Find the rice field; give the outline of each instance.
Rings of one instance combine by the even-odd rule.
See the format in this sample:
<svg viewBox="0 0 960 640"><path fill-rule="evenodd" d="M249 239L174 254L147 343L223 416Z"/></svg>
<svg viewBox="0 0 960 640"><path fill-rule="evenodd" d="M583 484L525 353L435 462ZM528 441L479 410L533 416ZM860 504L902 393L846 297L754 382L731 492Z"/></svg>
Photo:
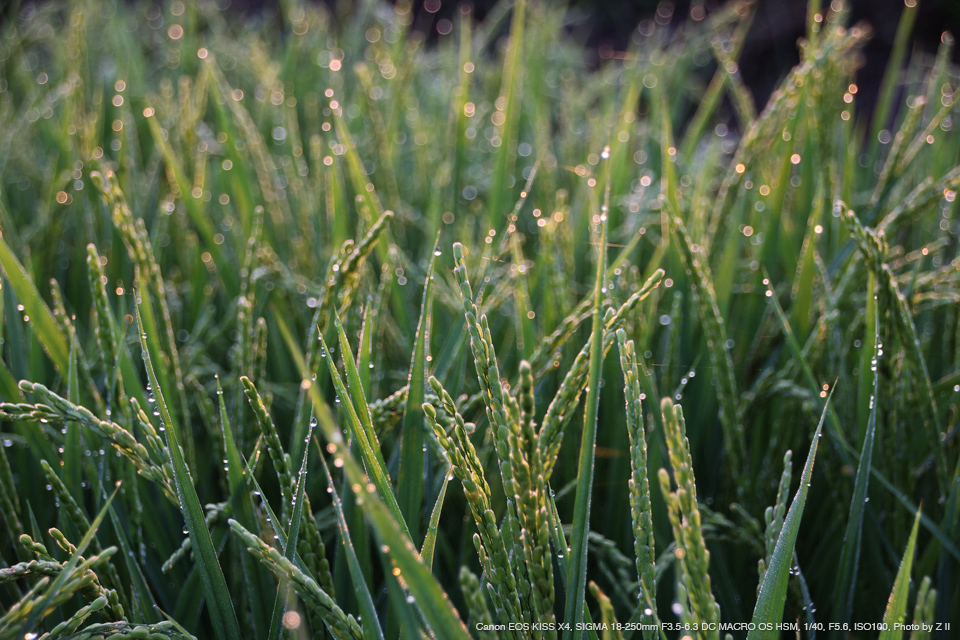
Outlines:
<svg viewBox="0 0 960 640"><path fill-rule="evenodd" d="M282 0L274 11L244 16L221 3L70 1L15 6L0 36L0 640L135 638L594 640L953 637L960 628L960 238L960 135L952 126L960 78L948 32L934 56L911 46L917 3L907 0L875 108L858 110L857 72L872 27L851 22L844 2L811 0L799 61L759 110L737 66L758 3L738 0L707 12L699 2L684 21L664 11L638 25L627 48L597 60L570 28L570 13L544 0L503 0L479 21L467 5L442 20L407 0L323 4Z"/></svg>

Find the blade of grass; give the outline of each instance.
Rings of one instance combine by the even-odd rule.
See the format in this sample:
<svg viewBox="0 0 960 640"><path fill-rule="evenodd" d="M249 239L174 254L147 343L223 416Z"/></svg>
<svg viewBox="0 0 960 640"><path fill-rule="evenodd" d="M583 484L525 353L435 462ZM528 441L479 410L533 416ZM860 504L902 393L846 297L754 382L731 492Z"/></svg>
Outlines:
<svg viewBox="0 0 960 640"><path fill-rule="evenodd" d="M828 396L816 430L813 436L808 454L800 480L800 485L786 517L760 588L752 620L756 627L748 633L748 640L775 640L781 636L776 626L782 622L784 605L786 600L788 582L801 520L810 484L817 448L830 400Z"/></svg>
<svg viewBox="0 0 960 640"><path fill-rule="evenodd" d="M568 625L563 634L564 640L572 640L576 635L573 630L583 621L587 563L587 540L590 527L590 507L594 470L597 423L603 352L603 317L602 304L605 293L604 277L606 270L606 253L607 231L606 217L607 205L605 200L599 219L599 239L594 290L593 319L590 343L589 374L584 423L577 474L578 480L574 510L573 529L569 567L567 571L565 613L564 622Z"/></svg>
<svg viewBox="0 0 960 640"><path fill-rule="evenodd" d="M499 229L506 212L502 210L511 195L507 185L507 176L513 173L517 153L516 142L519 126L521 102L520 100L521 76L523 68L522 57L526 4L526 0L517 0L513 8L513 15L504 64L500 96L497 101L500 126L497 127L497 135L501 142L496 152L495 164L488 197L487 222L490 228Z"/></svg>
<svg viewBox="0 0 960 640"><path fill-rule="evenodd" d="M76 499L80 497L82 472L81 465L81 426L75 422L66 425L67 430L63 453L64 477L65 484ZM68 399L75 404L80 404L79 391L79 377L77 365L77 355L78 345L75 335L70 335L70 352L68 370Z"/></svg>
<svg viewBox="0 0 960 640"><path fill-rule="evenodd" d="M288 534L287 539L283 547L283 556L292 562L296 556L300 527L303 516L304 495L307 476L307 466L309 447L305 447L297 479L297 485L293 500L293 507L291 517L287 528ZM278 640L284 631L283 627L282 618L287 607L289 595L289 586L282 579L274 605L268 636L268 640ZM311 426L308 435L308 440L312 432ZM309 513L307 517L312 517Z"/></svg>
<svg viewBox="0 0 960 640"><path fill-rule="evenodd" d="M800 366L810 390L818 394L821 389L803 355L801 347L775 295L771 288L771 295L766 298L772 302L792 354ZM829 427L827 432L835 444L843 464L852 466L852 461L859 462L859 454L843 437L838 418L831 406L828 410ZM926 514L921 514L921 521L924 526L956 560L960 562L960 549L952 539L932 520ZM909 497L882 474L876 467L871 465L870 469L872 477L891 493L902 506L913 513L917 512L918 508Z"/></svg>
<svg viewBox="0 0 960 640"><path fill-rule="evenodd" d="M879 640L899 640L903 634L902 629L897 629L896 625L902 625L905 620L913 560L922 507L917 512L908 541L885 611L883 621L887 627L880 633Z"/></svg>
<svg viewBox="0 0 960 640"><path fill-rule="evenodd" d="M876 346L879 342L879 321L875 313L870 313L871 308L876 307L867 303L868 316L873 318L873 337L865 341L864 350L873 349L872 360L865 363L873 373L873 384L868 407L869 415L863 439L863 448L860 456L838 570L832 619L842 624L850 621L852 614L855 586L859 563L864 513L865 513L876 425L878 397L877 350ZM874 290L870 286L867 291L867 298L874 298ZM865 369L861 367L861 376L866 377ZM874 284L871 276L869 284Z"/></svg>
<svg viewBox="0 0 960 640"><path fill-rule="evenodd" d="M560 569L556 574L563 589L566 590L570 554L566 539L564 535L562 525L556 504L556 497L550 490L547 495L548 501L547 517L549 521L550 538L557 551L555 558ZM584 620L588 625L587 630L589 640L598 640L597 630L589 625L593 621L588 608L584 608Z"/></svg>
<svg viewBox="0 0 960 640"><path fill-rule="evenodd" d="M231 509L236 519L249 530L256 530L256 522L248 495L246 491L247 484L244 479L246 472L238 451L229 421L222 388L217 376L217 392L219 408L220 423L226 456ZM241 564L245 580L245 587L248 591L255 632L260 639L268 630L268 620L265 606L266 600L262 588L262 577L255 559L249 553L241 553Z"/></svg>
<svg viewBox="0 0 960 640"><path fill-rule="evenodd" d="M392 559L398 577L402 578L414 599L415 604L437 637L453 640L469 640L469 634L448 597L413 547L395 502L385 499L378 486L371 482L345 445L342 435L334 426L321 422L321 426L328 441L327 450L335 455L334 464L344 470L346 479L354 493L358 504L362 506L381 544L381 551ZM338 391L346 397L346 390L340 381ZM321 401L318 395L310 394L314 404ZM335 382L340 378L335 368L331 372ZM358 422L354 415L353 424Z"/></svg>
<svg viewBox="0 0 960 640"><path fill-rule="evenodd" d="M272 509L267 499L265 494L257 481L251 470L255 464L253 459L247 463L248 470L245 474L253 486L253 495L260 498L260 502L266 512L267 520L273 533L273 538L277 543L281 549L285 549L287 545L287 533L283 530L282 521ZM306 565L300 555L298 550L291 561L293 565L305 574L309 575Z"/></svg>
<svg viewBox="0 0 960 640"><path fill-rule="evenodd" d="M374 439L371 443L369 436L373 432L372 425L367 429L358 414L357 407L362 411L366 410L369 421L369 409L362 393L355 365L351 368L353 357L342 326L337 319L337 326L341 341L343 357L348 373L348 379L354 378L354 385L350 391L345 386L321 334L319 338L321 342L321 357L326 358L335 389L347 414L348 425L352 435L359 445L361 459L377 490L395 520L402 527L402 531L406 538L410 539L409 530L404 520L392 488L389 476L374 434Z"/></svg>
<svg viewBox="0 0 960 640"><path fill-rule="evenodd" d="M876 158L878 146L878 133L887 126L901 74L912 29L916 19L918 2L912 0L906 2L896 32L888 64L884 73L872 119L869 157Z"/></svg>
<svg viewBox="0 0 960 640"><path fill-rule="evenodd" d="M425 454L425 418L422 408L425 393L427 358L429 354L434 268L437 252L433 251L426 274L420 313L407 382L409 388L403 421L400 460L398 475L398 503L410 530L412 539L416 544L420 539L420 514L423 497ZM440 241L438 232L434 247Z"/></svg>
<svg viewBox="0 0 960 640"><path fill-rule="evenodd" d="M434 554L439 530L439 522L444 502L448 484L451 478L448 471L445 475L441 488L431 514L427 530L421 550L421 556L426 567L432 570L434 558Z"/></svg>
<svg viewBox="0 0 960 640"><path fill-rule="evenodd" d="M153 391L162 423L161 428L165 432L181 509L199 568L204 595L213 625L220 638L241 638L239 626L227 586L210 534L205 525L204 513L181 451L178 427L168 409L156 374L153 367L144 325L138 304L135 308L144 365Z"/></svg>
<svg viewBox="0 0 960 640"><path fill-rule="evenodd" d="M24 315L30 317L30 323L46 353L61 373L66 373L68 369L69 349L66 339L60 331L48 307L41 297L29 276L0 233L0 265L23 308Z"/></svg>
<svg viewBox="0 0 960 640"><path fill-rule="evenodd" d="M353 545L342 505L334 486L333 479L325 459L320 450L320 459L331 493L334 508L336 513L338 530L340 534L341 545L347 557L349 570L352 578L354 592L358 602L363 623L362 627L365 640L384 640L373 600ZM314 438L319 451L319 442Z"/></svg>

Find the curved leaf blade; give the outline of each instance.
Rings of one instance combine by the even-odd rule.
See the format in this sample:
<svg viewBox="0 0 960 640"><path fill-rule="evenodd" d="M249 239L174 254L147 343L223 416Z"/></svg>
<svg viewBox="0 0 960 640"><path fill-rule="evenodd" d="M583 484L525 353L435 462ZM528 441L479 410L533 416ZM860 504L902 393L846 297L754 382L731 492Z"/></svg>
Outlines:
<svg viewBox="0 0 960 640"><path fill-rule="evenodd" d="M811 479L815 457L830 399L828 397L818 425L813 437L801 477L800 486L785 519L761 587L752 620L755 626L748 634L748 640L775 640L780 637L776 627L782 620L787 591L788 581L801 519Z"/></svg>

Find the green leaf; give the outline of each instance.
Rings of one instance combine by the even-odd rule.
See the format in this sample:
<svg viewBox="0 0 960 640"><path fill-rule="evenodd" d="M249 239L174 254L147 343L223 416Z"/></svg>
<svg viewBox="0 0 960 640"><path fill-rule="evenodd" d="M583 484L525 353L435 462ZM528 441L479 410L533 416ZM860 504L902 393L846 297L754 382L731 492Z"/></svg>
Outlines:
<svg viewBox="0 0 960 640"><path fill-rule="evenodd" d="M565 613L564 621L568 626L563 635L564 640L572 640L576 635L573 630L583 621L587 563L587 541L590 528L590 504L593 484L597 422L603 353L603 340L604 326L602 304L605 295L604 278L606 270L606 254L607 232L606 215L607 205L605 201L600 219L600 228L594 291L593 320L590 342L589 371L587 395L584 414L584 423L577 475L578 481L574 507L573 528L569 566L567 571Z"/></svg>
<svg viewBox="0 0 960 640"><path fill-rule="evenodd" d="M237 520L246 528L253 531L258 530L251 505L244 476L248 473L252 476L252 471L246 471L237 448L228 417L222 387L217 376L217 389L220 423L226 457L231 510ZM241 553L241 567L243 571L245 588L248 592L255 630L258 638L268 631L268 621L265 606L266 600L263 591L259 563L248 553Z"/></svg>
<svg viewBox="0 0 960 640"><path fill-rule="evenodd" d="M516 143L519 127L521 104L521 78L524 65L522 57L526 8L526 0L517 0L513 8L513 15L504 64L499 101L503 101L501 112L503 118L497 132L501 142L496 152L495 163L488 196L487 222L493 228L499 228L506 212L502 210L509 197L509 191L506 186L507 176L512 174L516 163Z"/></svg>
<svg viewBox="0 0 960 640"><path fill-rule="evenodd" d="M879 640L900 640L903 635L903 630L895 629L895 625L904 623L906 614L913 560L922 507L917 512L911 532L885 611L883 621L887 628L879 635Z"/></svg>
<svg viewBox="0 0 960 640"><path fill-rule="evenodd" d="M341 502L334 487L334 483L327 464L321 452L320 458L326 477L329 488L334 490L330 492L337 517L337 523L342 547L346 555L356 598L358 602L363 623L362 627L365 640L384 640L373 600L353 545Z"/></svg>
<svg viewBox="0 0 960 640"><path fill-rule="evenodd" d="M444 478L442 485L430 517L428 527L421 550L421 556L427 568L432 569L437 538L439 531L439 521L443 506L448 483L451 478L449 470Z"/></svg>
<svg viewBox="0 0 960 640"><path fill-rule="evenodd" d="M812 440L806 462L801 475L800 485L786 517L761 585L752 620L756 627L748 633L748 640L776 640L779 636L776 625L782 622L784 605L786 600L789 576L803 511L810 484L817 448L830 400L828 397Z"/></svg>
<svg viewBox="0 0 960 640"><path fill-rule="evenodd" d="M267 519L273 532L274 540L276 540L280 548L286 550L288 537L282 526L281 520L273 510L266 498L265 494L256 479L251 470L254 465L252 458L248 465L248 470L246 474L254 489L254 495L260 498L261 504L266 512ZM299 570L308 575L311 575L297 550L291 561Z"/></svg>
<svg viewBox="0 0 960 640"><path fill-rule="evenodd" d="M304 495L307 475L307 466L309 447L305 447L297 480L297 486L293 501L293 508L290 521L287 528L288 534L287 539L283 547L284 557L293 562L297 554L297 548L300 527L303 516ZM286 582L282 580L275 602L268 636L269 640L278 640L283 632L282 618L287 605L289 589ZM309 439L312 432L312 426L306 438ZM313 517L309 513L307 517Z"/></svg>
<svg viewBox="0 0 960 640"><path fill-rule="evenodd" d="M771 294L767 298L773 305L791 351L799 365L810 390L818 393L821 389L814 377L812 370L803 355L801 347L772 289ZM844 464L850 464L851 457L858 461L857 452L843 437L835 412L829 406L827 415L830 424L827 433L834 442ZM960 562L960 550L949 535L926 515L922 513L921 521L924 526L956 560ZM898 488L875 467L871 465L870 471L873 478L892 494L903 507L914 513L919 509L906 494Z"/></svg>
<svg viewBox="0 0 960 640"><path fill-rule="evenodd" d="M152 361L147 341L147 333L140 314L140 306L136 305L137 321L140 332L140 344L145 367L153 392L162 423L161 428L165 433L182 513L200 573L202 588L213 625L218 637L222 639L241 637L239 626L224 576L209 532L206 527L203 509L186 465L181 448L178 428L167 407Z"/></svg>
<svg viewBox="0 0 960 640"><path fill-rule="evenodd" d="M832 620L842 624L850 621L852 613L854 594L859 563L863 521L866 505L876 424L878 389L878 379L876 359L877 353L876 346L879 342L879 324L875 314L867 314L872 316L874 321L873 338L866 341L864 348L873 350L873 359L864 363L873 371L873 386L869 401L869 416L858 466L848 520L838 570ZM869 287L867 296L874 297L873 288ZM861 376L867 378L866 369L861 369Z"/></svg>
<svg viewBox="0 0 960 640"><path fill-rule="evenodd" d="M81 460L81 426L77 423L71 422L65 425L67 431L64 446L63 456L64 470L64 482L76 500L81 498L81 479L82 475ZM77 363L77 352L79 348L75 336L70 337L70 353L68 371L68 400L75 404L79 404L79 379Z"/></svg>
<svg viewBox="0 0 960 640"><path fill-rule="evenodd" d="M55 322L52 314L23 267L14 255L0 232L0 265L23 308L24 314L30 318L30 323L44 349L61 373L65 374L68 370L69 350L66 339Z"/></svg>
<svg viewBox="0 0 960 640"><path fill-rule="evenodd" d="M328 442L328 450L335 455L335 465L342 467L358 505L362 507L381 544L381 551L390 557L412 596L417 607L437 637L452 640L469 640L469 634L448 597L412 545L407 529L388 485L386 495L374 475L374 484L350 453L339 430L332 424L321 420L320 425ZM349 402L345 405L355 437L362 437L359 419ZM331 363L331 375L338 393L345 398L349 397L337 370ZM376 471L372 451L365 452L361 447L361 456L368 470ZM317 394L310 394L316 411L322 401ZM385 476L380 476L381 483Z"/></svg>
<svg viewBox="0 0 960 640"><path fill-rule="evenodd" d="M390 480L369 416L369 409L363 394L358 374L347 339L339 320L335 317L336 326L340 336L342 355L349 379L353 380L350 392L346 387L335 365L321 333L319 337L321 342L322 356L327 362L336 391L347 416L348 423L352 436L356 439L364 467L371 478L380 496L386 504L395 520L399 523L406 538L410 539L409 530L404 520L392 488ZM366 418L366 425L358 414L358 409Z"/></svg>
<svg viewBox="0 0 960 640"><path fill-rule="evenodd" d="M403 421L400 463L398 474L398 501L414 542L419 541L420 514L423 498L425 454L425 419L422 407L424 402L427 361L429 349L435 257L435 251L430 260L426 274L420 313L408 377L408 393ZM439 231L434 245L439 239Z"/></svg>

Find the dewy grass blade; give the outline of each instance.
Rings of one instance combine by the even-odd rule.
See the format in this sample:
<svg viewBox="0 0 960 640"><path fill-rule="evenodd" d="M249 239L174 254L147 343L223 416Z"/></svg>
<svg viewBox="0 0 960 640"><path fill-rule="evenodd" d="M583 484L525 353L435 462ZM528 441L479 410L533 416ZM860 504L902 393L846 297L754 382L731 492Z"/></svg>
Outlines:
<svg viewBox="0 0 960 640"><path fill-rule="evenodd" d="M566 590L570 554L560 518L556 505L555 497L552 491L548 493L547 516L551 540L553 545L557 550L555 557L560 570L556 574L562 588ZM598 640L597 630L589 624L593 621L588 608L584 608L584 620L588 625L587 630L589 640Z"/></svg>
<svg viewBox="0 0 960 640"><path fill-rule="evenodd" d="M204 595L213 625L219 638L224 639L241 637L239 626L230 595L210 534L206 527L204 513L181 451L178 428L168 409L153 366L146 337L146 328L143 324L137 304L136 311L140 342L144 363L162 423L161 427L165 432L181 509L198 565Z"/></svg>
<svg viewBox="0 0 960 640"><path fill-rule="evenodd" d="M448 484L451 478L450 471L447 471L429 520L428 527L421 550L421 556L425 565L428 569L432 569L436 544L439 531L439 522L445 499Z"/></svg>
<svg viewBox="0 0 960 640"><path fill-rule="evenodd" d="M356 399L348 391L320 334L319 338L321 342L321 356L326 359L336 392L341 399L341 405L345 407L345 412L353 438L357 441L364 466L381 498L387 505L395 521L401 526L404 537L410 541L409 530L404 520L392 488L389 476L375 440L371 443L366 429L357 413L356 404L366 407L362 393ZM353 358L348 343L343 351L343 360L352 362ZM333 434L327 432L328 441ZM342 439L339 432L334 432ZM344 343L346 339L344 333L343 337ZM359 389L359 377L357 383Z"/></svg>
<svg viewBox="0 0 960 640"><path fill-rule="evenodd" d="M380 487L372 483L347 448L341 433L333 426L321 421L320 425L328 442L327 451L335 455L334 466L342 467L358 504L362 506L381 544L381 551L389 556L393 563L397 576L402 578L414 599L415 604L437 637L452 640L469 640L469 634L447 595L425 565L413 545L394 501L390 504L391 493L386 496L382 495ZM337 391L347 397L343 383L339 382ZM336 384L340 374L334 369L330 372ZM354 415L351 420L356 431L359 420ZM319 400L318 396L310 395L316 405Z"/></svg>
<svg viewBox="0 0 960 640"><path fill-rule="evenodd" d="M248 530L256 530L256 522L247 491L247 484L244 478L247 472L244 468L230 425L219 377L217 377L217 389L220 423L226 456L228 483L230 494L230 503L234 517ZM263 594L260 571L254 558L249 553L242 553L241 562L245 581L245 587L249 594L250 606L257 638L268 632L268 613L266 609L266 600Z"/></svg>
<svg viewBox="0 0 960 640"><path fill-rule="evenodd" d="M564 640L571 640L578 635L572 630L583 621L587 563L587 540L590 527L590 506L593 483L597 421L603 352L603 319L602 304L606 291L605 285L607 228L606 219L607 205L605 201L598 219L600 225L594 290L593 321L590 343L589 374L583 432L578 467L578 481L575 502L570 558L566 584L565 622L568 626L563 635Z"/></svg>
<svg viewBox="0 0 960 640"><path fill-rule="evenodd" d="M808 362L803 357L802 349L772 289L770 294L767 298L773 305L792 354L797 361L811 390L818 392L822 389L817 383ZM858 453L844 438L839 425L839 421L833 409L828 404L829 434L834 441L844 464L849 464L851 459L858 461ZM954 541L932 520L926 514L921 514L921 522L937 539L940 544L956 559L960 562L960 550ZM875 467L871 465L871 475L892 494L903 507L915 513L918 508L908 496Z"/></svg>
<svg viewBox="0 0 960 640"><path fill-rule="evenodd" d="M895 625L904 624L907 607L912 567L922 507L917 512L911 532L885 611L883 621L886 627L879 636L879 640L899 640L903 635L902 629L897 629Z"/></svg>
<svg viewBox="0 0 960 640"><path fill-rule="evenodd" d="M81 464L81 428L79 424L71 423L64 426L67 430L63 452L64 480L71 493L82 501L80 496L82 471ZM79 381L79 374L77 364L77 353L79 346L75 335L70 336L70 354L68 372L68 399L75 404L80 404Z"/></svg>
<svg viewBox="0 0 960 640"><path fill-rule="evenodd" d="M330 471L321 451L320 456L322 466L324 470L330 492L337 518L337 524L340 535L341 545L347 557L349 569L363 622L362 628L365 640L383 640L383 634L379 623L375 606L353 545L341 502L337 494ZM314 438L319 451L319 442Z"/></svg>
<svg viewBox="0 0 960 640"><path fill-rule="evenodd" d="M49 309L23 267L13 253L0 232L0 265L23 308L24 314L28 316L41 344L61 374L65 374L68 368L69 350L66 339L61 332Z"/></svg>
<svg viewBox="0 0 960 640"><path fill-rule="evenodd" d="M253 494L259 498L265 512L267 521L273 533L273 538L278 544L281 549L286 549L288 537L282 526L282 521L273 510L265 496L263 491L256 479L251 470L254 465L248 463L248 470L246 475L253 486ZM303 560L297 552L291 561L292 564L305 574L309 573Z"/></svg>
<svg viewBox="0 0 960 640"><path fill-rule="evenodd" d="M906 361L911 368L919 393L924 400L917 405L921 412L923 431L934 459L934 465L941 492L946 493L949 477L946 455L942 444L943 436L938 423L940 418L936 397L933 392L927 360L923 352L911 305L898 282L886 259L882 236L864 227L854 212L842 202L837 201L834 210L845 224L865 261L876 277L877 286L892 303L891 315L900 338Z"/></svg>
<svg viewBox="0 0 960 640"><path fill-rule="evenodd" d="M352 348L338 314L334 310L334 322L342 355L349 394L346 398L350 400L360 421L360 426L364 432L367 442L371 447L375 458L386 474L386 466L372 421L361 378L353 354ZM321 339L322 348L327 348ZM330 364L334 364L331 359Z"/></svg>
<svg viewBox="0 0 960 640"><path fill-rule="evenodd" d="M873 386L869 401L869 416L863 441L863 448L860 456L840 560L834 597L834 607L830 618L841 624L851 621L854 593L859 564L863 521L866 505L871 466L877 415L879 376L877 372L877 364L879 336L879 322L874 315L873 340L867 340L865 348L873 349L873 358L868 364L873 376ZM868 296L873 296L873 289L868 289ZM869 375L861 368L862 376Z"/></svg>
<svg viewBox="0 0 960 640"><path fill-rule="evenodd" d="M434 267L438 251L434 251L427 269L420 314L407 383L409 391L403 420L400 465L398 473L398 503L410 530L413 542L420 543L420 514L423 500L424 470L426 449L424 445L426 424L423 409L426 379L427 357L429 353ZM438 232L436 242L440 241Z"/></svg>
<svg viewBox="0 0 960 640"><path fill-rule="evenodd" d="M786 600L788 582L794 555L794 549L811 480L816 453L832 392L827 398L819 423L813 436L807 458L801 475L799 488L787 514L760 588L752 620L756 627L748 633L748 640L775 640L781 636L776 626L782 622L784 605Z"/></svg>
<svg viewBox="0 0 960 640"><path fill-rule="evenodd" d="M287 530L287 539L283 547L283 556L292 563L297 554L297 547L301 522L303 518L304 495L307 476L307 466L309 447L305 447L303 456L297 479L296 491L294 495L292 514ZM288 602L288 585L282 579L275 603L268 635L268 640L278 640L283 632L282 618ZM312 432L312 427L307 437L309 438ZM313 517L308 512L307 517Z"/></svg>

